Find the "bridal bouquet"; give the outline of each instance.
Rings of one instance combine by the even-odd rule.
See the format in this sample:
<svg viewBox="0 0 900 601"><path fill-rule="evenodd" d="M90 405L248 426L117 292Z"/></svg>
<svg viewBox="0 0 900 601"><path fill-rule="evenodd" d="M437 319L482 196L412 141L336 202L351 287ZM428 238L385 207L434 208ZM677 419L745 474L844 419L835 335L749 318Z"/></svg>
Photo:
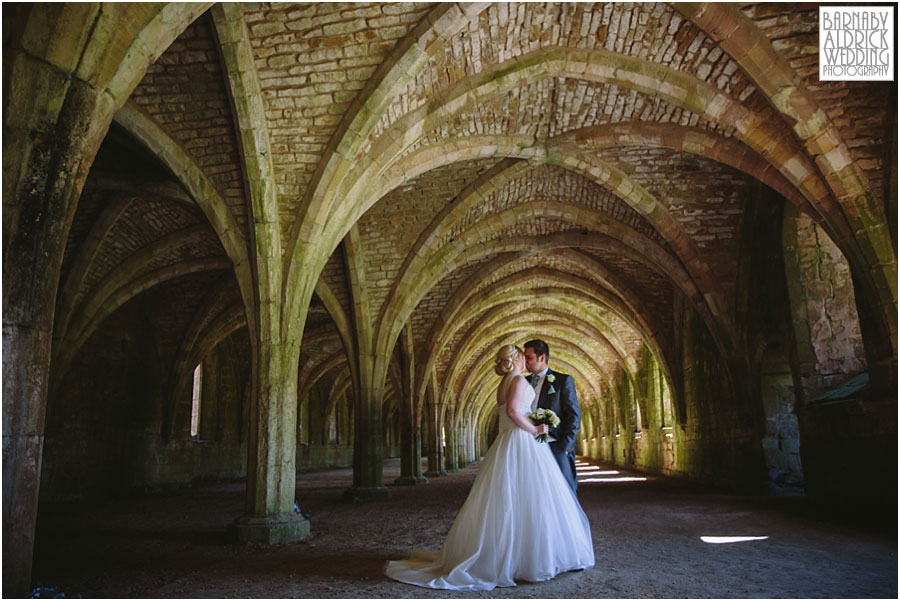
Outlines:
<svg viewBox="0 0 900 601"><path fill-rule="evenodd" d="M548 425L551 429L555 428L559 425L560 421L559 417L551 409L545 408L539 408L528 416L531 422L535 425L540 425L544 424ZM541 434L536 436L536 440L540 442L548 442L548 434Z"/></svg>

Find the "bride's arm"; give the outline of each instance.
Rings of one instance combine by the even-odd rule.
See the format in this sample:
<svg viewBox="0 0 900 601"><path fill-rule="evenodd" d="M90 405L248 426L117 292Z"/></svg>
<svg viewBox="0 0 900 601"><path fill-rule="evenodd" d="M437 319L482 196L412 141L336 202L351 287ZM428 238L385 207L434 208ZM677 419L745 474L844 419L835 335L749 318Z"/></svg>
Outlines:
<svg viewBox="0 0 900 601"><path fill-rule="evenodd" d="M544 434L548 433L548 426L544 424L536 426L524 415L518 411L518 407L523 403L526 397L527 391L530 386L523 377L517 376L511 385L506 402L506 415L520 428L525 430L533 435Z"/></svg>

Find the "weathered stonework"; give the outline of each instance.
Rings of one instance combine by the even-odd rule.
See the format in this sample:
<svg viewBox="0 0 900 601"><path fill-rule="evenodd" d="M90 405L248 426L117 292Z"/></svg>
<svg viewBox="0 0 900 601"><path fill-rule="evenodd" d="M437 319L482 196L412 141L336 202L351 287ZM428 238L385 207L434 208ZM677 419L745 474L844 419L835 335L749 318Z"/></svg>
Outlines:
<svg viewBox="0 0 900 601"><path fill-rule="evenodd" d="M46 502L188 485L193 479L246 477L247 504L233 531L242 539L270 543L305 537L311 525L293 512L296 474L322 466L353 466L352 500L386 499L393 484L380 481L384 457L401 456L403 485L439 477L483 456L497 426L492 357L498 345L541 336L552 345L551 365L576 377L583 416L578 452L624 466L759 492L801 487L819 499L830 496L828 465L844 469L896 446L896 226L896 185L896 83L817 82L817 11L809 6L711 3L113 4L16 6L4 15L4 65L11 75L4 115L4 547L21 551L4 555L4 592L26 595L39 492ZM194 367L202 365L200 440L190 441L191 383ZM856 490L858 501L897 491L873 485ZM833 444L860 451L838 456Z"/></svg>
<svg viewBox="0 0 900 601"><path fill-rule="evenodd" d="M803 321L795 326L795 338L804 351L800 353L799 378L802 383L804 400L810 401L843 384L854 376L866 371L866 363L853 286L846 260L823 231L803 214L786 221L786 235L793 252L788 260L788 272L793 276L788 285L795 318Z"/></svg>

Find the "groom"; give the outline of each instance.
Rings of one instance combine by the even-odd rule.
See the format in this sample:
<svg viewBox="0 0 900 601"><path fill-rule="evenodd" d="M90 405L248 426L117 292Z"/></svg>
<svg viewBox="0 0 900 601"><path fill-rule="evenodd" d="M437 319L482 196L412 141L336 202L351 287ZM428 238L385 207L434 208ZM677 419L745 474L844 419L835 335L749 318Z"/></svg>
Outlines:
<svg viewBox="0 0 900 601"><path fill-rule="evenodd" d="M532 383L536 388L535 402L532 408L548 408L554 411L561 420L557 428L550 431L550 448L565 478L573 492L577 492L577 484L575 462L575 447L576 435L580 426L580 411L573 378L569 375L550 370L548 366L549 346L539 338L524 343L526 367L532 375Z"/></svg>

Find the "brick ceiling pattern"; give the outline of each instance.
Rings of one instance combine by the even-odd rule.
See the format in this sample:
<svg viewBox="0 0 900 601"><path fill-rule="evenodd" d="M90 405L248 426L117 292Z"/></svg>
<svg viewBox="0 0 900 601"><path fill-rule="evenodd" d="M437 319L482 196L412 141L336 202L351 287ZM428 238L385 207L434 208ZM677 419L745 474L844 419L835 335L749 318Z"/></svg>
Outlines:
<svg viewBox="0 0 900 601"><path fill-rule="evenodd" d="M403 110L391 110L379 124L376 134L393 123L392 118L419 107L426 101L462 78L481 72L483 68L546 47L565 47L606 50L662 64L695 75L744 102L757 91L735 62L698 29L666 5L657 3L523 3L517 4L497 3L490 6L469 29L453 39L439 56L433 58L422 72L395 101ZM531 104L524 98L520 104Z"/></svg>
<svg viewBox="0 0 900 601"><path fill-rule="evenodd" d="M791 67L802 79L818 102L835 124L850 150L851 155L871 184L869 188L882 203L884 196L885 127L883 116L891 109L891 98L877 82L818 81L818 6L810 4L764 3L746 5L742 11L754 21L772 43L776 51L788 61Z"/></svg>
<svg viewBox="0 0 900 601"><path fill-rule="evenodd" d="M371 311L371 319L375 320L406 257L413 244L432 221L435 216L456 194L493 164L494 160L475 160L451 164L430 171L390 192L367 212L358 222L360 238L364 251L366 281Z"/></svg>
<svg viewBox="0 0 900 601"><path fill-rule="evenodd" d="M465 266L452 272L430 289L417 306L411 319L414 339L417 348L421 348L432 329L435 319L444 308L449 298L481 267L491 259L486 258L478 261L472 261ZM438 364L447 358L443 353L451 354L456 352L460 347L462 332L458 332L456 339L452 337L439 358Z"/></svg>
<svg viewBox="0 0 900 601"><path fill-rule="evenodd" d="M394 47L422 18L429 8L428 3L350 5L342 3L279 4L258 3L245 6L244 18L248 28L261 87L274 164L277 170L280 218L287 235L295 221L298 204L306 190L336 128L351 102Z"/></svg>
<svg viewBox="0 0 900 601"><path fill-rule="evenodd" d="M443 238L444 243L457 236L477 222L504 210L539 200L549 200L585 206L614 220L628 225L660 244L666 244L660 234L633 208L610 192L597 186L580 175L554 166L542 165L534 168L525 175L515 179L493 193L471 209Z"/></svg>
<svg viewBox="0 0 900 601"><path fill-rule="evenodd" d="M248 205L245 198L239 143L236 135L227 85L218 57L212 23L209 15L205 15L185 30L156 62L148 67L147 73L132 94L131 99L152 118L195 159L226 201L242 228L243 235L247 237Z"/></svg>
<svg viewBox="0 0 900 601"><path fill-rule="evenodd" d="M336 155L354 111L379 106L353 155L377 160L388 146L407 158L426 146L437 148L437 157L414 165L416 172L402 173L397 185L368 200L350 237L333 249L319 276L332 305L316 297L308 312L301 366L342 350L340 324L369 323L374 332L394 331L377 323L386 310L411 322L417 363L433 362L441 387L459 394L467 378L447 379L451 371L464 374L482 369L503 331L466 338L488 314L518 323L523 310L537 319L596 391L608 385L602 376L639 366L650 337L666 347L676 341L673 310L682 296L701 299L710 290L722 292L726 312L733 310L745 207L759 185L752 175L704 156L696 139L674 149L654 142L663 125L737 145L735 120L700 115L650 92L611 83L556 75L514 81L505 89L451 105L441 120L409 121L414 111L443 104L447 92L532 54L561 48L589 51L710 85L763 122L783 127L786 145L804 146L739 62L674 7L661 3L492 3L444 38L440 23L454 8L430 3L245 3L240 10L253 64L243 66L259 83L260 130L270 145L278 218L284 242L297 232L301 209ZM63 260L62 281L76 271L81 284L60 311L72 313L113 273L145 254L151 255L126 278L133 282L152 272L200 263L206 267L151 288L156 303L175 306L163 336L175 340L202 310L201 293L229 261L217 236L176 175L168 172L155 157L114 127L99 153L75 215ZM148 70L129 100L196 164L228 206L245 239L250 239L251 190L231 88L212 16L208 13L189 26ZM834 123L876 196L882 198L888 98L870 86L816 81L816 7L804 5L750 4L739 7L804 83ZM525 135L535 147L574 131L579 160L591 164L581 172L558 156L502 154L493 140ZM525 302L499 302L503 295L547 288L557 296L602 294L609 307L630 307L640 315L626 315L580 299L583 311L535 294ZM390 70L413 43L423 51L394 88L376 90L377 78ZM456 301L465 317L429 355L440 317ZM565 342L578 326L614 332L603 339ZM369 313L357 321L353 279L363 280ZM641 133L620 143L592 146L597 135L626 131ZM471 142L475 150L450 161L440 150ZM674 269L709 281L684 283ZM392 165L376 163L369 173L379 177ZM551 207L545 215L525 212L533 206ZM348 251L361 259L353 266L344 258ZM611 349L622 346L624 359Z"/></svg>

